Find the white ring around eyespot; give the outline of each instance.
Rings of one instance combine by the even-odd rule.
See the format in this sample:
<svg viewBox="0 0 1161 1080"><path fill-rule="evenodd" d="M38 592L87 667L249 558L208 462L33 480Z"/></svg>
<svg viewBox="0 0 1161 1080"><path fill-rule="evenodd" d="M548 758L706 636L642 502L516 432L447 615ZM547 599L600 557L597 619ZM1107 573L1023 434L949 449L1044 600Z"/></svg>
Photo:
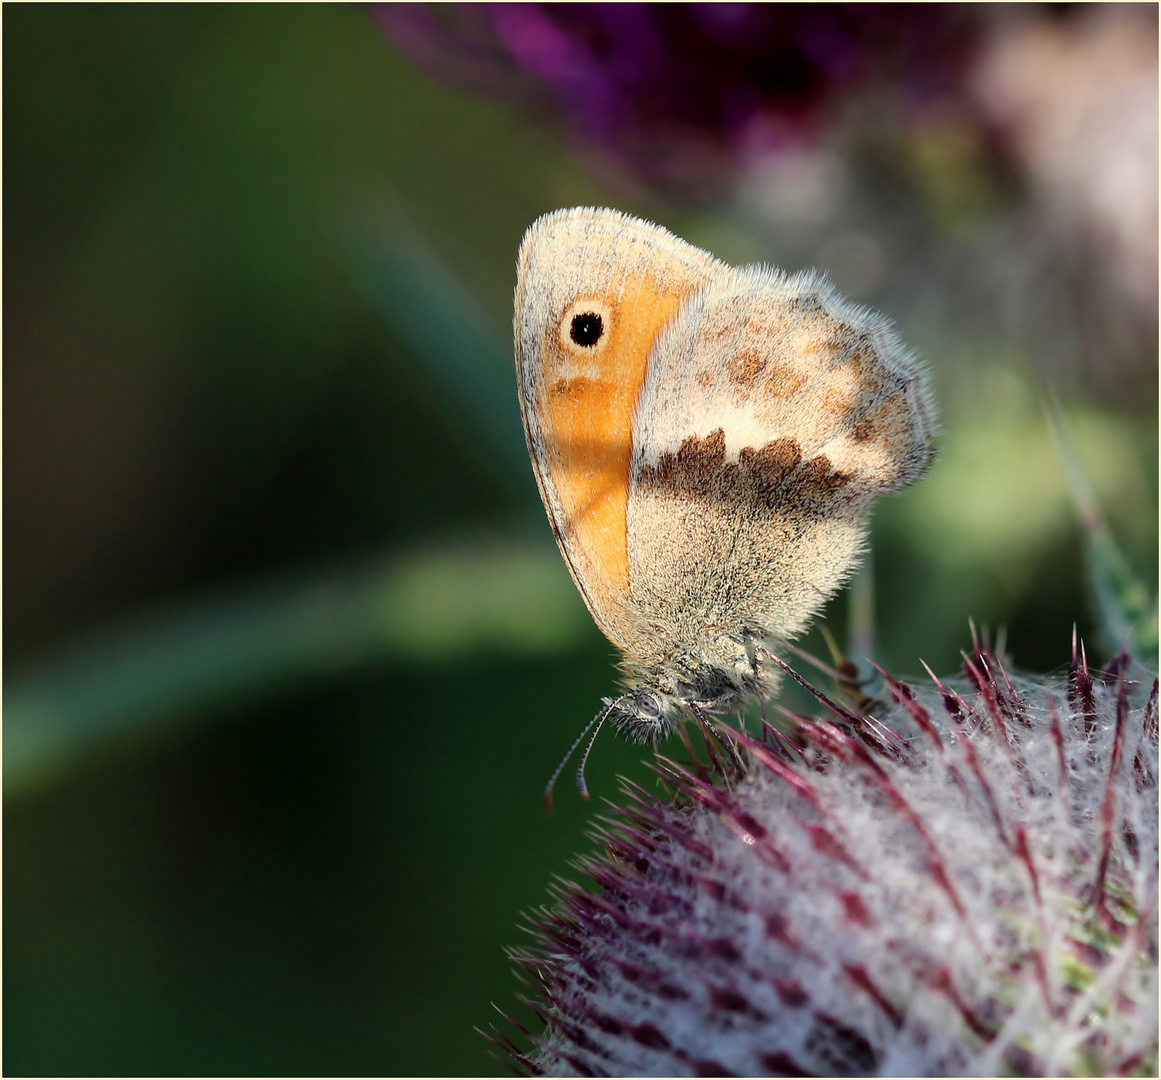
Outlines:
<svg viewBox="0 0 1161 1080"><path fill-rule="evenodd" d="M602 351L610 338L612 325L611 311L608 305L602 301L594 298L582 298L574 302L566 311L560 322L559 331L559 338L565 349L578 354L591 356ZM579 315L594 313L601 318L603 329L601 337L593 346L581 346L571 339L571 327L573 319Z"/></svg>

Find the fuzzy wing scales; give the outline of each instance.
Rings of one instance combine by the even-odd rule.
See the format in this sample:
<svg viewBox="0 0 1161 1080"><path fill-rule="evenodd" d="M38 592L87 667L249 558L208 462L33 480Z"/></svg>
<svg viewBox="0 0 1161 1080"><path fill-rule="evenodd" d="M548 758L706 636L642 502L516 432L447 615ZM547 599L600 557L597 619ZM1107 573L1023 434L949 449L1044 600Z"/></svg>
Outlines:
<svg viewBox="0 0 1161 1080"><path fill-rule="evenodd" d="M918 478L931 458L932 415L921 369L900 347L887 320L847 304L814 274L791 278L760 266L737 270L694 296L655 347L637 407L629 520L633 597L646 613L688 612L680 645L697 650L716 634L744 627L758 637L783 638L795 635L843 582L858 559L871 501Z"/></svg>

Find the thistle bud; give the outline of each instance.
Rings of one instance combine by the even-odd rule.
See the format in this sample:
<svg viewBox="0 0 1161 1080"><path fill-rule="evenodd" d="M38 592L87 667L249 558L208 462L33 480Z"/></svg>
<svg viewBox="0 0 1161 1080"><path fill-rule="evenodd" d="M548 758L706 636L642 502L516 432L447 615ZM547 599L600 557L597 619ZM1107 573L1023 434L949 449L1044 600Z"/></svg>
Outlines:
<svg viewBox="0 0 1161 1080"><path fill-rule="evenodd" d="M627 785L628 806L604 824L604 853L582 867L599 890L564 886L553 909L534 917L535 944L514 956L537 997L530 1004L546 1026L530 1052L501 1037L509 1056L531 1073L551 1075L1156 1075L1158 1036L1158 893L1157 680L1135 681L1124 655L1107 672L1091 672L1081 652L1062 681L1009 676L985 646L965 661L965 677L917 689L885 674L882 699L853 710L817 693L826 715L788 718L788 733L734 734L747 769L660 761L658 771L677 795L670 801Z"/></svg>

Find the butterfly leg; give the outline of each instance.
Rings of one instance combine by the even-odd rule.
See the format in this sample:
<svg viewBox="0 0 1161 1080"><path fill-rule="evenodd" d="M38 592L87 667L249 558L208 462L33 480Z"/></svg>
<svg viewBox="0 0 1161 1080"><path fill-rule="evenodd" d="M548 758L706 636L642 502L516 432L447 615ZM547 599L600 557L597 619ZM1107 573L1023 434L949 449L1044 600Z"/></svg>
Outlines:
<svg viewBox="0 0 1161 1080"><path fill-rule="evenodd" d="M729 759L735 782L747 773L747 764L728 728L715 723L711 717L698 703L690 702L689 707L695 719L701 727L707 739L707 745L712 740L726 753ZM728 783L732 780L722 769L723 777Z"/></svg>

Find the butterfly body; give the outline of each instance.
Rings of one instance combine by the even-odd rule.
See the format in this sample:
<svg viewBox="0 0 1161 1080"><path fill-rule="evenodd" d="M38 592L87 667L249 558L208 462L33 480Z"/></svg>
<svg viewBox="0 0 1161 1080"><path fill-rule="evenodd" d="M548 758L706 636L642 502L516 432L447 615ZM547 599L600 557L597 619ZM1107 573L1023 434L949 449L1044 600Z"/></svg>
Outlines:
<svg viewBox="0 0 1161 1080"><path fill-rule="evenodd" d="M609 210L582 208L545 215L528 230L519 255L515 329L520 398L534 471L561 552L598 626L621 651L629 690L617 701L613 718L638 738L667 734L690 706L713 711L773 690L777 676L761 663L761 654L796 636L846 579L859 558L872 499L918 478L931 456L932 419L921 371L899 345L886 319L845 303L817 274L788 275L765 267L731 267L655 225Z"/></svg>

